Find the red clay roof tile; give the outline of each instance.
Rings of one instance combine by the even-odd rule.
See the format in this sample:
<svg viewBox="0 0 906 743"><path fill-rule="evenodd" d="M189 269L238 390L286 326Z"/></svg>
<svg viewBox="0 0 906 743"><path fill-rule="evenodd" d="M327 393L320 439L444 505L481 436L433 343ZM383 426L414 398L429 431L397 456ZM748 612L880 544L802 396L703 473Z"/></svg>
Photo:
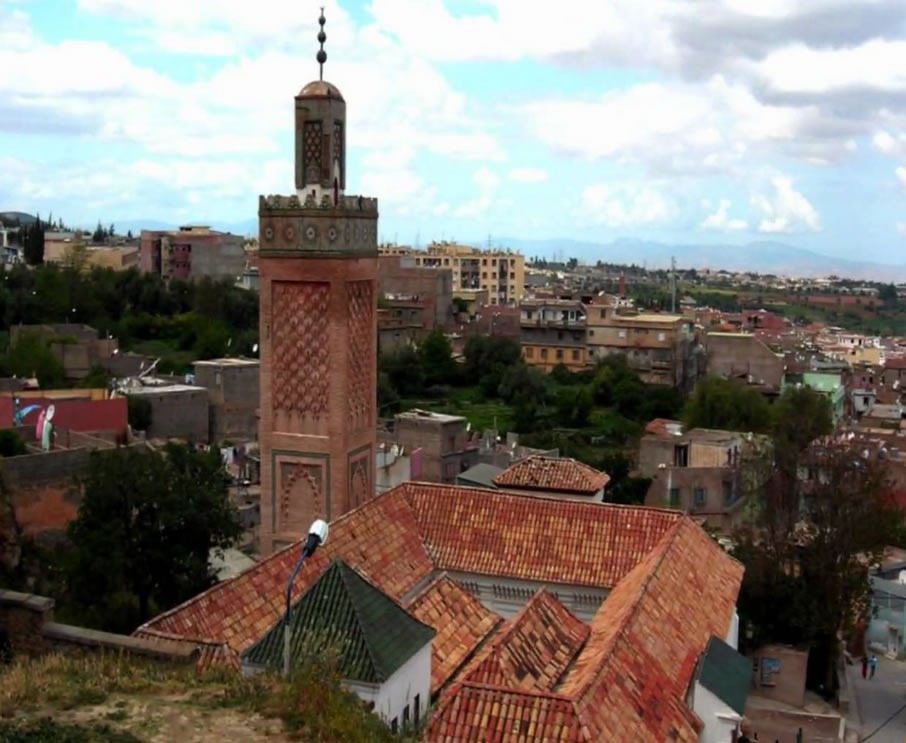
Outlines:
<svg viewBox="0 0 906 743"><path fill-rule="evenodd" d="M432 642L432 676L431 689L433 695L450 679L476 648L503 620L499 615L487 609L474 597L445 575L436 579L407 607L409 612L419 620L435 629L437 633Z"/></svg>
<svg viewBox="0 0 906 743"><path fill-rule="evenodd" d="M522 460L512 465L493 479L494 484L502 488L511 488L537 490L555 493L558 492L593 495L606 486L610 479L608 475L571 458L536 455Z"/></svg>

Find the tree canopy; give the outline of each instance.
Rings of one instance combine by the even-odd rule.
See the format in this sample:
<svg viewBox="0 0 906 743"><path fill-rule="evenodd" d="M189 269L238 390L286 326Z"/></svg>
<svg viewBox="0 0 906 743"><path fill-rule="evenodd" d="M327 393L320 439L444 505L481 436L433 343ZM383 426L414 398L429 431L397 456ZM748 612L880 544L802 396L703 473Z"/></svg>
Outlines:
<svg viewBox="0 0 906 743"><path fill-rule="evenodd" d="M162 452L127 448L92 453L77 517L67 529L73 547L66 565L66 588L70 604L80 620L96 628L119 632L129 632L146 619L189 598L213 584L215 578L209 565L209 551L228 546L242 533L236 512L228 497L228 480L218 451L196 452L184 446L170 445Z"/></svg>
<svg viewBox="0 0 906 743"><path fill-rule="evenodd" d="M713 376L709 376L699 381L682 414L683 421L688 428L707 428L759 433L767 433L771 430L772 422L770 407L758 389L748 387L736 381Z"/></svg>

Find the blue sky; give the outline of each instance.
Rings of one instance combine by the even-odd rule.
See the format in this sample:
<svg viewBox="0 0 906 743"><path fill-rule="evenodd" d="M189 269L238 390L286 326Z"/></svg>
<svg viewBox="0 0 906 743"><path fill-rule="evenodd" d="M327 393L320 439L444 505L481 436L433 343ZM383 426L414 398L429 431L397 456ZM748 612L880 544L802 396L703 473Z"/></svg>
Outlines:
<svg viewBox="0 0 906 743"><path fill-rule="evenodd" d="M744 243L767 238L837 256L902 264L906 228L906 3L896 0L564 0L556 4L535 0L373 0L366 2L327 2L327 78L339 86L349 104L349 190L380 198L382 237L406 243L433 239L562 238L604 242L624 236L680 243ZM0 208L56 214L77 225L128 220L238 222L255 217L258 194L292 192L292 97L316 72L318 2L299 0L0 0Z"/></svg>

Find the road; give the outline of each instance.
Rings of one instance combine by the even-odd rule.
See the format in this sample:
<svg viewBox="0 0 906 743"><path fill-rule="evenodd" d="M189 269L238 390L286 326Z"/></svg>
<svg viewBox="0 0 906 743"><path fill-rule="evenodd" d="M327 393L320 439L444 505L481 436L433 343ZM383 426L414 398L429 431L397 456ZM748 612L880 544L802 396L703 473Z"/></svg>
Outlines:
<svg viewBox="0 0 906 743"><path fill-rule="evenodd" d="M874 679L861 679L861 663L849 668L849 676L857 702L862 722L862 741L899 708L906 704L906 662L895 661L879 656L878 668ZM906 743L906 709L903 709L893 720L871 737L869 743Z"/></svg>

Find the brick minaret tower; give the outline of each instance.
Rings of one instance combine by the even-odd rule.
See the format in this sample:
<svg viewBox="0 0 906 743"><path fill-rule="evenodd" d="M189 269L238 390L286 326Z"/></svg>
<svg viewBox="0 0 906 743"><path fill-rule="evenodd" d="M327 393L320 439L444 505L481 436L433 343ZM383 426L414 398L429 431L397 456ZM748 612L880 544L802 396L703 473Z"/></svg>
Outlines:
<svg viewBox="0 0 906 743"><path fill-rule="evenodd" d="M373 496L376 434L376 337L377 199L346 195L345 101L337 87L323 80L325 21L322 11L320 22L320 79L306 85L295 98L295 195L259 197L261 394L260 407L261 501L261 555L265 555L303 536L314 518L334 519Z"/></svg>

